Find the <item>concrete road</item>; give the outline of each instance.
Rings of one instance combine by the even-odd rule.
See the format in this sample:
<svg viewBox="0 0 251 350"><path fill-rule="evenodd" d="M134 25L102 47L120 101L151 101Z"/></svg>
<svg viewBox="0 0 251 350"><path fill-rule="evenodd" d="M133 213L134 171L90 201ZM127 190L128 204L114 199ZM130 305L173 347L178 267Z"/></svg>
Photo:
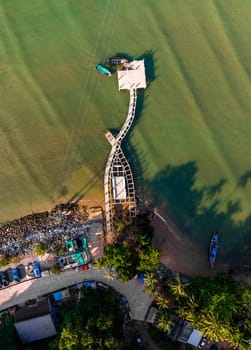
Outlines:
<svg viewBox="0 0 251 350"><path fill-rule="evenodd" d="M89 270L85 271L66 270L59 275L52 275L45 277L30 280L11 286L11 287L0 290L0 311L11 307L15 305L23 303L29 299L48 294L86 280L100 281L112 287L127 298L132 314L132 319L140 321L144 320L149 307L153 299L149 297L149 295L143 291L142 285L134 279L128 282L124 283L118 280L109 280L105 279L103 271L90 268Z"/></svg>

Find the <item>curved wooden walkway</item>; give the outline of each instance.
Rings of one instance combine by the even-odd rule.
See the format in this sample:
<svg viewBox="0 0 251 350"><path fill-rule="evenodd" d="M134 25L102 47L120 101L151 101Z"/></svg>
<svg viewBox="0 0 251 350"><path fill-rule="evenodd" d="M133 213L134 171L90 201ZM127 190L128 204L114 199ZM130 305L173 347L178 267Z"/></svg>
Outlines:
<svg viewBox="0 0 251 350"><path fill-rule="evenodd" d="M115 138L108 130L105 135L112 146L112 148L107 161L106 166L104 178L105 204L106 230L107 234L108 233L112 232L113 228L112 217L112 211L115 205L120 203L127 206L129 213L131 219L135 218L136 214L136 205L134 185L133 177L131 169L129 164L121 148L121 144L123 140L127 134L133 122L135 116L137 97L137 91L138 90L134 89L129 90L130 95L130 99L127 117L120 131ZM127 196L126 200L119 201L119 200L114 198L112 188L112 180L113 176L123 176L126 181Z"/></svg>

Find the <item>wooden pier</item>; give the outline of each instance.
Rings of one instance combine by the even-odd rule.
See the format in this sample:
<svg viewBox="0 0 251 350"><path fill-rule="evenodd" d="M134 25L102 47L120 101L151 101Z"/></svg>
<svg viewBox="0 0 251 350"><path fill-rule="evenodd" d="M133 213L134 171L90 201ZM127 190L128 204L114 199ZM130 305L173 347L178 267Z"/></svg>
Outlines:
<svg viewBox="0 0 251 350"><path fill-rule="evenodd" d="M107 233L113 232L113 211L116 205L121 205L128 210L130 219L133 220L136 215L136 206L134 182L132 172L129 164L122 150L121 145L122 142L129 130L133 122L135 116L137 96L137 92L136 89L129 90L130 96L129 108L126 120L116 138L113 136L110 131L106 131L105 135L112 146L112 148L106 164L104 180L105 200L105 207L106 229Z"/></svg>

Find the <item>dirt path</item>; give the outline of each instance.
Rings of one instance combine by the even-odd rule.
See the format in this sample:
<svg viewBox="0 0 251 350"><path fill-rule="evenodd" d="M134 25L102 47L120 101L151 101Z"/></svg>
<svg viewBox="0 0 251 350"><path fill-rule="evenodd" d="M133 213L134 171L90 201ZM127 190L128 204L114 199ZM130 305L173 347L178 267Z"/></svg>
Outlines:
<svg viewBox="0 0 251 350"><path fill-rule="evenodd" d="M180 272L190 276L203 275L212 276L219 272L227 272L229 267L228 265L218 261L214 269L210 269L208 261L208 252L200 247L184 235L166 215L158 211L155 211L155 216L153 220L154 230L153 244L162 251L161 260L162 263L173 271Z"/></svg>
<svg viewBox="0 0 251 350"><path fill-rule="evenodd" d="M149 334L147 326L145 322L135 321L131 321L127 326L125 336L127 339L131 339L131 340L135 339L136 332L139 335L142 341L142 348L146 350L162 350L162 348L157 344L153 341Z"/></svg>

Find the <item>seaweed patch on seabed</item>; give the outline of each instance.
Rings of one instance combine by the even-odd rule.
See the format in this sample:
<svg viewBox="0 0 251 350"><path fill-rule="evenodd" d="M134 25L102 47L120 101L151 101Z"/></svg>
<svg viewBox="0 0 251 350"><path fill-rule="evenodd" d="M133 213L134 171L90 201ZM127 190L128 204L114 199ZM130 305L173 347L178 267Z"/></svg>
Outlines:
<svg viewBox="0 0 251 350"><path fill-rule="evenodd" d="M74 203L58 204L50 211L32 214L12 221L2 225L0 228L0 254L4 255L8 257L12 257L31 254L35 244L40 243L45 243L48 248L48 253L54 252L57 245L69 238L73 238L85 234L87 229L88 213L87 207Z"/></svg>

